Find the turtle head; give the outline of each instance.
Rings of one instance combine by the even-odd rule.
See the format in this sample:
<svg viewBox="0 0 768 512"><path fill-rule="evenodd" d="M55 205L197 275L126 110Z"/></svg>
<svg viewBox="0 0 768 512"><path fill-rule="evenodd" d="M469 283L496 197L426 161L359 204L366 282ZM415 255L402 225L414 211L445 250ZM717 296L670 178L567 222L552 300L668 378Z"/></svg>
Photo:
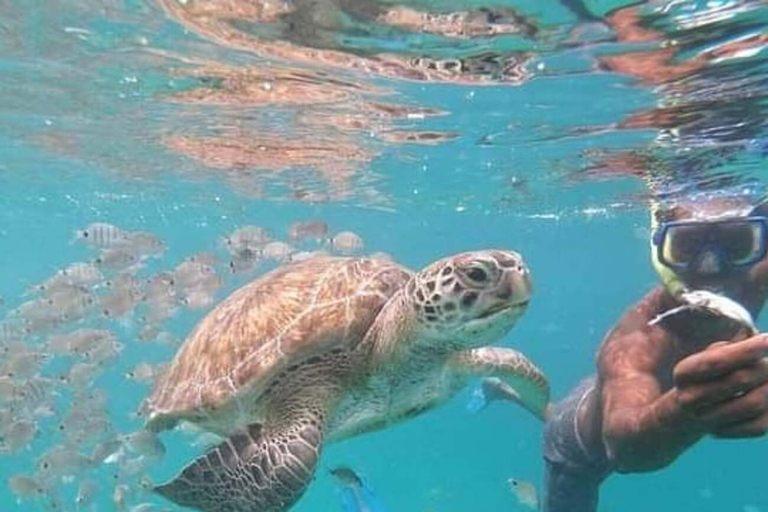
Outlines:
<svg viewBox="0 0 768 512"><path fill-rule="evenodd" d="M494 342L508 332L525 310L532 293L532 288L529 270L520 255L513 252L497 250L485 250L458 254L435 262L413 276L406 288L406 294L411 303L424 338L457 344L457 348L466 348Z"/></svg>

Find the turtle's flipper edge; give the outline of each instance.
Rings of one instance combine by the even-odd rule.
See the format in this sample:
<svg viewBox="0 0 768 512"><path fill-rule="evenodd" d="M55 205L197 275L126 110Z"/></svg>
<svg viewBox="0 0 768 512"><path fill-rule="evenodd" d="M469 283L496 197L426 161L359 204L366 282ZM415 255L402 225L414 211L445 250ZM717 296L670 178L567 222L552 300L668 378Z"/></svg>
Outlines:
<svg viewBox="0 0 768 512"><path fill-rule="evenodd" d="M543 372L523 354L512 349L500 347L482 347L475 349L468 350L458 353L451 362L454 371L473 376L498 377L500 381L497 392L509 400L519 404L540 419L546 419L550 397L550 391L548 382ZM483 390L487 396L489 390Z"/></svg>
<svg viewBox="0 0 768 512"><path fill-rule="evenodd" d="M275 433L266 432L260 425L249 425L245 431L232 436L187 466L173 480L153 488L155 492L179 505L196 509L205 512L254 512L287 510L303 493L311 479L318 460L323 435L314 421L302 421Z"/></svg>

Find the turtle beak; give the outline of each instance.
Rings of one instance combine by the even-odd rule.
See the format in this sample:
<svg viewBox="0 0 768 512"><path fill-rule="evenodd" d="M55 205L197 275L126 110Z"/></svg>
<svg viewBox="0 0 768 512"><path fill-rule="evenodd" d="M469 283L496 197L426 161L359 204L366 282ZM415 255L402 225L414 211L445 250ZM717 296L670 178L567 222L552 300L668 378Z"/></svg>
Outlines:
<svg viewBox="0 0 768 512"><path fill-rule="evenodd" d="M497 298L506 302L510 302L513 304L520 304L527 303L530 299L533 293L533 287L529 272L507 271L506 275L501 284L496 294Z"/></svg>

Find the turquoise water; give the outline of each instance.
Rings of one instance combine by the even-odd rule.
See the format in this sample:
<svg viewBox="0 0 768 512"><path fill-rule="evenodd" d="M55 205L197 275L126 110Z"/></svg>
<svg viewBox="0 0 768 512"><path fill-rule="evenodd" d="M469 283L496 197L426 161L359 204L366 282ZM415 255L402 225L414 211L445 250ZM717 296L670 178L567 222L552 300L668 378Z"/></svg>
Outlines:
<svg viewBox="0 0 768 512"><path fill-rule="evenodd" d="M571 2L498 2L493 6L519 10L539 27L537 34L456 37L434 34L433 25L395 28L369 18L393 7L392 3L294 2L292 13L273 19L247 10L258 2L73 0L60 3L0 1L0 253L2 313L12 320L29 287L74 262L92 260L98 253L72 241L75 232L93 222L110 222L125 230L152 232L168 246L160 258L149 258L135 276L145 279L201 251L214 251L223 286L214 293L216 301L275 265L267 262L252 272L231 275L220 239L239 227L256 224L283 241L292 222L323 219L332 234L352 230L365 240L364 254L382 251L415 270L442 256L471 249L498 247L520 251L531 268L536 292L530 308L503 343L523 351L548 374L555 399L594 370L594 350L619 316L657 282L648 257L646 196L658 182L711 189L765 178L766 9L758 2L655 2L641 8L640 25L653 34L642 41L622 41L613 29L594 21L607 12L629 12L618 3L588 5L596 19L579 19ZM541 424L520 410L497 403L475 416L465 410L470 388L444 406L398 426L327 447L312 486L293 510L326 512L342 509L328 468L348 464L367 479L390 512L525 511L505 484L512 477L542 484ZM765 441L702 441L669 468L653 474L612 476L602 488L600 512L678 511L751 512L768 509L764 472L768 446ZM128 434L142 425L132 414L151 388L123 377L137 362L168 362L175 347L136 341L146 313L140 304L118 321L88 315L84 320L26 334L22 341L37 351L50 335L90 325L112 330L125 348L92 385L105 391L113 431ZM41 454L62 442L55 428L67 410L71 392L62 384L53 399L57 415L37 420L39 433L28 447L0 456L0 480L33 472ZM64 510L74 510L77 483L90 477L100 484L93 510L112 510L113 464L84 470L52 487ZM164 434L168 454L148 472L157 481L171 475L196 453L185 436ZM664 65L608 68L598 57L679 48ZM160 326L181 340L212 306L180 310ZM5 485L1 486L1 510L49 510L48 499L19 502ZM411 9L441 13L484 7L470 2L410 2ZM54 378L67 366L66 358L56 358L40 371ZM128 506L148 501L168 505L137 491ZM444 59L442 73L415 58ZM629 156L644 159L642 173L627 163ZM450 72L449 59L462 59L461 72ZM194 13L207 5L213 12L205 17ZM314 250L323 246L308 242L297 249Z"/></svg>

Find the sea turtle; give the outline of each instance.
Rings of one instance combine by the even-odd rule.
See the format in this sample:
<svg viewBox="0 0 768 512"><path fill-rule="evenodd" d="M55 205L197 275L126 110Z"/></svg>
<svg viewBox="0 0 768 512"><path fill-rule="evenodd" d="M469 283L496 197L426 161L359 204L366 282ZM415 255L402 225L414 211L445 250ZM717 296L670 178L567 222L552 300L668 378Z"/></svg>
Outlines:
<svg viewBox="0 0 768 512"><path fill-rule="evenodd" d="M288 509L301 495L312 478L323 444L379 429L421 413L451 398L473 376L498 376L519 392L521 406L542 418L549 401L549 386L543 373L523 355L511 349L483 346L501 340L525 310L532 292L528 267L517 253L498 250L484 250L459 254L440 260L415 273L388 259L320 257L281 266L233 293L204 318L187 339L145 403L146 427L156 432L186 421L227 438L183 469L173 480L153 488L157 493L181 505L209 512L280 512Z"/></svg>

